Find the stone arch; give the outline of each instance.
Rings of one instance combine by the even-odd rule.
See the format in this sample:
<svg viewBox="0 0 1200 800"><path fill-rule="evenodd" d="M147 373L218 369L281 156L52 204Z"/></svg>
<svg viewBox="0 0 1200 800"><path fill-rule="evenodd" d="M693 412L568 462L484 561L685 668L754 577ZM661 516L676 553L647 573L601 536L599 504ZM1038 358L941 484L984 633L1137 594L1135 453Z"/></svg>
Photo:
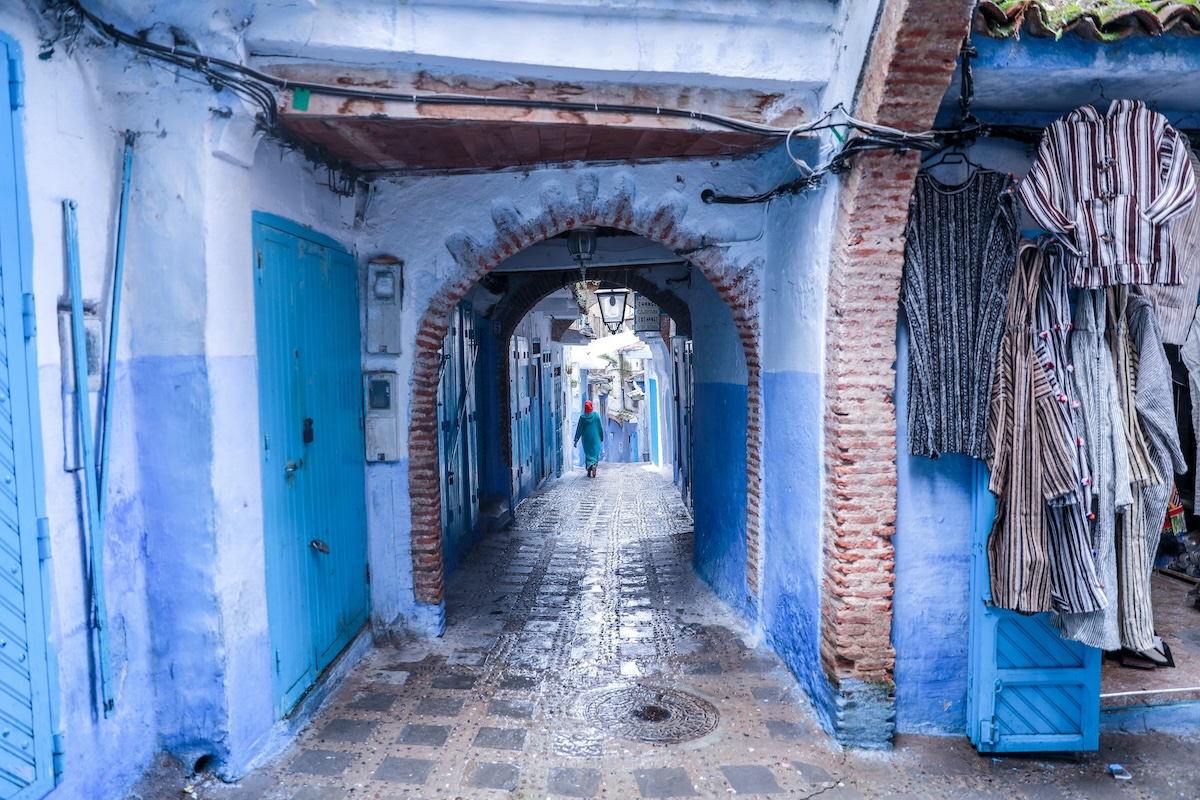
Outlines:
<svg viewBox="0 0 1200 800"><path fill-rule="evenodd" d="M679 199L658 203L635 203L633 180L620 180L611 195L601 197L599 177L587 171L579 176L572 195L560 184L553 184L543 192L540 214L526 220L510 200L497 200L492 207L493 230L481 241L460 230L445 241L457 267L433 295L419 324L414 351L409 437L409 488L411 500L411 538L414 594L419 602L438 605L444 598L444 570L442 557L441 488L438 465L437 406L440 352L452 310L475 283L505 259L535 243L580 226L602 226L626 230L663 245L688 259L710 282L731 311L747 366L747 431L746 454L747 486L747 581L751 592L757 596L761 547L761 444L760 334L758 310L757 261L739 266L719 243L685 225L686 203Z"/></svg>

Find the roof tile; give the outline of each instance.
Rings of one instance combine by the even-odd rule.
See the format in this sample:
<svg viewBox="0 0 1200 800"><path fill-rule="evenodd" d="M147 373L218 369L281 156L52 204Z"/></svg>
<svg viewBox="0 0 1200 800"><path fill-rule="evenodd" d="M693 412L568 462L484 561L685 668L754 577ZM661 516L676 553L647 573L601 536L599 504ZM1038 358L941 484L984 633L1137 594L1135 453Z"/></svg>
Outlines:
<svg viewBox="0 0 1200 800"><path fill-rule="evenodd" d="M1113 41L1129 36L1145 36L1172 35L1193 36L1200 35L1200 0L1053 0L981 0L975 22L975 32L995 38L1019 37L1022 31L1037 37L1060 37L1069 30L1084 39L1099 41Z"/></svg>

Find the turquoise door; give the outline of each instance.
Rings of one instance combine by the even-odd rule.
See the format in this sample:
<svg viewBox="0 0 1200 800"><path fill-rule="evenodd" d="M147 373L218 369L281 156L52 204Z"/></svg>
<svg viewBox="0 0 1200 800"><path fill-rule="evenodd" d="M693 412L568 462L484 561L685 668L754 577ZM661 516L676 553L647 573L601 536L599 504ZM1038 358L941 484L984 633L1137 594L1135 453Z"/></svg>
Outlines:
<svg viewBox="0 0 1200 800"><path fill-rule="evenodd" d="M0 728L0 799L41 798L54 787L53 742L53 693L47 640L48 586L44 576L48 541L38 538L44 519L38 395L35 373L36 358L31 288L31 242L22 155L23 148L16 111L22 94L16 46L0 33L0 86L8 87L9 110L0 115L0 305L0 482L0 616Z"/></svg>
<svg viewBox="0 0 1200 800"><path fill-rule="evenodd" d="M353 258L332 240L275 216L254 214L257 334L268 620L275 657L275 698L277 715L285 715L367 620L368 608L360 353L356 268Z"/></svg>
<svg viewBox="0 0 1200 800"><path fill-rule="evenodd" d="M651 377L648 381L648 395L646 399L649 404L650 434L649 448L652 462L656 465L660 464L657 391L657 380Z"/></svg>
<svg viewBox="0 0 1200 800"><path fill-rule="evenodd" d="M1019 752L1097 750L1099 729L1100 651L1060 637L1050 625L1047 613L1028 616L992 607L986 545L995 511L994 496L987 490L988 474L983 462L976 462L971 559L971 605L969 614L968 737L981 752Z"/></svg>

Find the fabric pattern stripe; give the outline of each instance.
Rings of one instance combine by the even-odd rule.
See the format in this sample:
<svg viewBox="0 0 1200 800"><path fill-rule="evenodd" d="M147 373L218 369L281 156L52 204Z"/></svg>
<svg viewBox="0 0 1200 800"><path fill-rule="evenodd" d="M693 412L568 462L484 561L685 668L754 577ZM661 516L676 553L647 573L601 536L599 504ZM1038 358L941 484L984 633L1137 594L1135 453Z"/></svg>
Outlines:
<svg viewBox="0 0 1200 800"><path fill-rule="evenodd" d="M964 183L951 187L922 172L917 178L906 233L906 257L900 297L910 325L909 412L909 449L912 454L935 457L942 452L959 452L983 459L990 455L988 435L989 400L1018 238L1012 179L1008 175L988 170L976 170Z"/></svg>
<svg viewBox="0 0 1200 800"><path fill-rule="evenodd" d="M996 514L987 545L993 602L996 606L1026 613L1053 610L1054 599L1051 587L1055 584L1050 528L1046 520L1047 501L1075 492L1081 482L1077 465L1077 443L1067 441L1062 422L1070 417L1064 413L1065 395L1053 393L1050 371L1035 345L1037 316L1035 308L1040 285L1043 260L1036 246L1022 247L1010 284L1004 330L992 394L989 434L992 449L990 490L997 496Z"/></svg>
<svg viewBox="0 0 1200 800"><path fill-rule="evenodd" d="M1060 235L1066 245L1078 258L1073 267L1072 284L1090 288L1132 283L1180 283L1174 245L1166 223L1194 207L1197 179L1186 156L1184 140L1163 116L1136 100L1115 100L1103 117L1092 105L1084 106L1053 122L1042 138L1035 163L1020 187L1019 196L1037 223Z"/></svg>
<svg viewBox="0 0 1200 800"><path fill-rule="evenodd" d="M1115 528L1118 515L1132 503L1127 447L1117 393L1116 374L1106 334L1108 316L1106 294L1101 290L1086 290L1079 293L1071 339L1073 375L1081 402L1083 430L1092 475L1093 505L1091 524L1091 540L1098 581L1107 601L1104 608L1090 612L1052 615L1051 621L1063 637L1107 650L1120 649L1120 639L1117 621L1117 582Z"/></svg>
<svg viewBox="0 0 1200 800"><path fill-rule="evenodd" d="M1170 224L1170 234L1174 245L1181 283L1177 285L1148 285L1140 288L1153 304L1164 343L1182 345L1186 339L1195 313L1200 292L1200 199L1187 214L1173 219ZM1198 184L1200 186L1200 159L1189 148L1188 157Z"/></svg>

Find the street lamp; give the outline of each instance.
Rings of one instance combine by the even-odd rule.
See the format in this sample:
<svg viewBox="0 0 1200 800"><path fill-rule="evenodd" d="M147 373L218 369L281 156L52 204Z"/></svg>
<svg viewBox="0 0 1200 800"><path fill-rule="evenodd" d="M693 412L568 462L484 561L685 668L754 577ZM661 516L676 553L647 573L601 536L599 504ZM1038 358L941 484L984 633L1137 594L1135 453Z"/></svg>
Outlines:
<svg viewBox="0 0 1200 800"><path fill-rule="evenodd" d="M599 306L602 321L611 333L615 334L620 330L625 318L628 293L627 289L601 289L594 293Z"/></svg>
<svg viewBox="0 0 1200 800"><path fill-rule="evenodd" d="M571 255L578 263L580 267L580 282L585 282L586 267L591 261L596 249L597 237L596 229L592 227L581 227L569 231L568 238L568 249Z"/></svg>

